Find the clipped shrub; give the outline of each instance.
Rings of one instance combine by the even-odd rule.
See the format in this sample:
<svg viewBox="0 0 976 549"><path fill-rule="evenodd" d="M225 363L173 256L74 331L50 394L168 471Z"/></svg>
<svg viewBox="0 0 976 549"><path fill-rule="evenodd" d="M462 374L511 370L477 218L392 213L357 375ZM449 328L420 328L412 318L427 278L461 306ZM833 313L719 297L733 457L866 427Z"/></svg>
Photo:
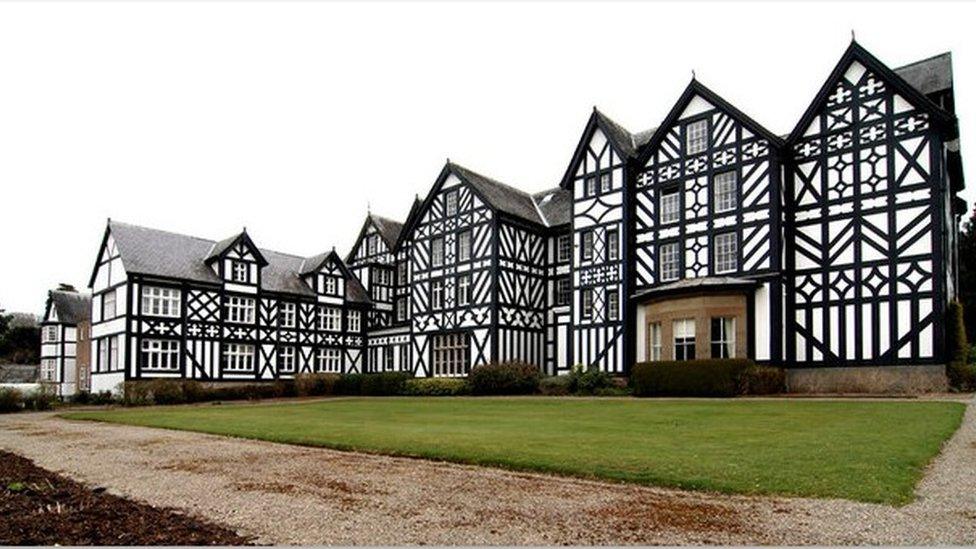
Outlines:
<svg viewBox="0 0 976 549"><path fill-rule="evenodd" d="M127 381L123 383L122 397L121 401L124 406L143 406L152 404L150 387L145 381Z"/></svg>
<svg viewBox="0 0 976 549"><path fill-rule="evenodd" d="M634 366L631 375L631 384L635 396L681 396L732 397L738 393L739 378L742 372L753 365L753 361L746 359L705 359L686 361L664 361L640 363Z"/></svg>
<svg viewBox="0 0 976 549"><path fill-rule="evenodd" d="M566 396L572 393L573 378L569 375L564 375L560 376L550 376L541 378L539 384L539 393L548 396Z"/></svg>
<svg viewBox="0 0 976 549"><path fill-rule="evenodd" d="M412 378L405 381L401 390L401 394L409 396L456 396L470 394L471 390L467 380L460 378Z"/></svg>
<svg viewBox="0 0 976 549"><path fill-rule="evenodd" d="M365 374L362 378L360 385L360 394L370 396L388 396L397 395L401 393L406 381L413 379L413 375L406 372L383 372L379 373Z"/></svg>
<svg viewBox="0 0 976 549"><path fill-rule="evenodd" d="M947 305L946 312L946 330L947 346L946 350L949 361L967 361L969 353L969 347L965 327L963 306L957 301L952 301Z"/></svg>
<svg viewBox="0 0 976 549"><path fill-rule="evenodd" d="M117 398L113 395L111 391L106 390L90 394L90 404L95 405L106 405L113 404L117 402Z"/></svg>
<svg viewBox="0 0 976 549"><path fill-rule="evenodd" d="M335 394L340 395L360 395L362 390L362 385L365 374L341 374L338 379L335 386Z"/></svg>
<svg viewBox="0 0 976 549"><path fill-rule="evenodd" d="M0 413L10 413L20 411L23 405L24 396L22 392L13 388L0 388Z"/></svg>
<svg viewBox="0 0 976 549"><path fill-rule="evenodd" d="M615 386L612 376L606 372L602 371L597 367L591 367L585 370L580 367L576 367L569 375L571 384L570 389L573 393L583 395L594 395L601 390L614 388Z"/></svg>
<svg viewBox="0 0 976 549"><path fill-rule="evenodd" d="M297 396L325 396L335 394L336 386L340 377L339 374L329 373L303 373L295 376L294 381L294 385Z"/></svg>
<svg viewBox="0 0 976 549"><path fill-rule="evenodd" d="M153 403L160 405L164 405L181 404L187 401L184 395L183 381L176 379L154 379L147 382L149 395Z"/></svg>
<svg viewBox="0 0 976 549"><path fill-rule="evenodd" d="M58 403L58 398L56 394L56 389L52 386L42 385L42 386L23 395L23 400L24 408L28 410L39 411L44 411L53 409Z"/></svg>
<svg viewBox="0 0 976 549"><path fill-rule="evenodd" d="M92 398L90 392L82 390L68 398L72 404L86 405L90 403Z"/></svg>
<svg viewBox="0 0 976 549"><path fill-rule="evenodd" d="M976 363L959 360L953 360L947 364L946 373L950 387L954 390L963 392L967 392L976 390Z"/></svg>
<svg viewBox="0 0 976 549"><path fill-rule="evenodd" d="M180 384L184 402L189 403L206 402L209 398L210 394L209 389L199 382L195 380L182 380Z"/></svg>
<svg viewBox="0 0 976 549"><path fill-rule="evenodd" d="M765 395L786 393L786 375L784 370L780 368L769 366L754 365L744 369L739 376L739 384L738 393L744 395Z"/></svg>
<svg viewBox="0 0 976 549"><path fill-rule="evenodd" d="M517 362L496 363L474 367L469 374L468 379L473 393L481 395L511 395L532 394L538 390L541 374L539 368L530 364Z"/></svg>

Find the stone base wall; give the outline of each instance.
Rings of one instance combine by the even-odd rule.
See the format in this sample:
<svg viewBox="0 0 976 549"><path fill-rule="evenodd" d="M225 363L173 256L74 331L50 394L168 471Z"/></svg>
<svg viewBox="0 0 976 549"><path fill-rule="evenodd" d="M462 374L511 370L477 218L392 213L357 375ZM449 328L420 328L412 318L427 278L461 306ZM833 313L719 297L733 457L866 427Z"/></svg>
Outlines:
<svg viewBox="0 0 976 549"><path fill-rule="evenodd" d="M918 394L948 391L948 384L944 365L926 365L922 366L884 366L786 369L787 390L791 393L854 393L877 394Z"/></svg>

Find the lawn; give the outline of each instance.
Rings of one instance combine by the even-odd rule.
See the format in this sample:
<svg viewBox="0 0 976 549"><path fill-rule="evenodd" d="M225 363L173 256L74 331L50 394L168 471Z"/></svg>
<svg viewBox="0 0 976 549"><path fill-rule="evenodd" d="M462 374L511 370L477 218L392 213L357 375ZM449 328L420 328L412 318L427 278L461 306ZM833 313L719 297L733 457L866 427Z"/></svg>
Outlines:
<svg viewBox="0 0 976 549"><path fill-rule="evenodd" d="M936 402L773 400L674 400L539 398L378 398L373 397L268 404L155 407L64 413L65 418L114 422L377 453L412 456L680 488L736 493L831 497L898 505L912 501L914 487L925 467L960 424L965 406L959 403Z"/></svg>

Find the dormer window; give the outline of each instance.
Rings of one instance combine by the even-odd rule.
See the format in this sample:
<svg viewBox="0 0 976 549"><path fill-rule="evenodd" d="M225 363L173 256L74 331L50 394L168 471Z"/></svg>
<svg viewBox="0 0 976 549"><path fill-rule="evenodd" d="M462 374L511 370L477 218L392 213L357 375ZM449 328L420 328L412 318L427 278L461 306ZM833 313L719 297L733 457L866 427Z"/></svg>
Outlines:
<svg viewBox="0 0 976 549"><path fill-rule="evenodd" d="M324 293L328 295L338 295L338 278L331 276L326 276L324 286Z"/></svg>
<svg viewBox="0 0 976 549"><path fill-rule="evenodd" d="M237 282L245 283L249 282L249 266L246 262L234 261L232 264L232 270L231 277L232 281Z"/></svg>

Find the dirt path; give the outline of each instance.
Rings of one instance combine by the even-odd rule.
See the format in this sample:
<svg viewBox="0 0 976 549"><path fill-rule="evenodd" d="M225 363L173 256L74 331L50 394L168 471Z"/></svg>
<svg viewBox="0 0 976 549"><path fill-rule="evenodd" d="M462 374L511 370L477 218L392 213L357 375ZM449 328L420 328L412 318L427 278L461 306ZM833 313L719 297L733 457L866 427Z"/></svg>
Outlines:
<svg viewBox="0 0 976 549"><path fill-rule="evenodd" d="M741 497L648 488L407 459L367 455L128 426L63 421L48 414L21 414L0 418L0 448L28 457L40 466L65 473L78 480L155 505L177 507L224 524L265 544L558 544L976 544L976 407L970 405L963 425L918 487L919 500L901 509L835 500Z"/></svg>

